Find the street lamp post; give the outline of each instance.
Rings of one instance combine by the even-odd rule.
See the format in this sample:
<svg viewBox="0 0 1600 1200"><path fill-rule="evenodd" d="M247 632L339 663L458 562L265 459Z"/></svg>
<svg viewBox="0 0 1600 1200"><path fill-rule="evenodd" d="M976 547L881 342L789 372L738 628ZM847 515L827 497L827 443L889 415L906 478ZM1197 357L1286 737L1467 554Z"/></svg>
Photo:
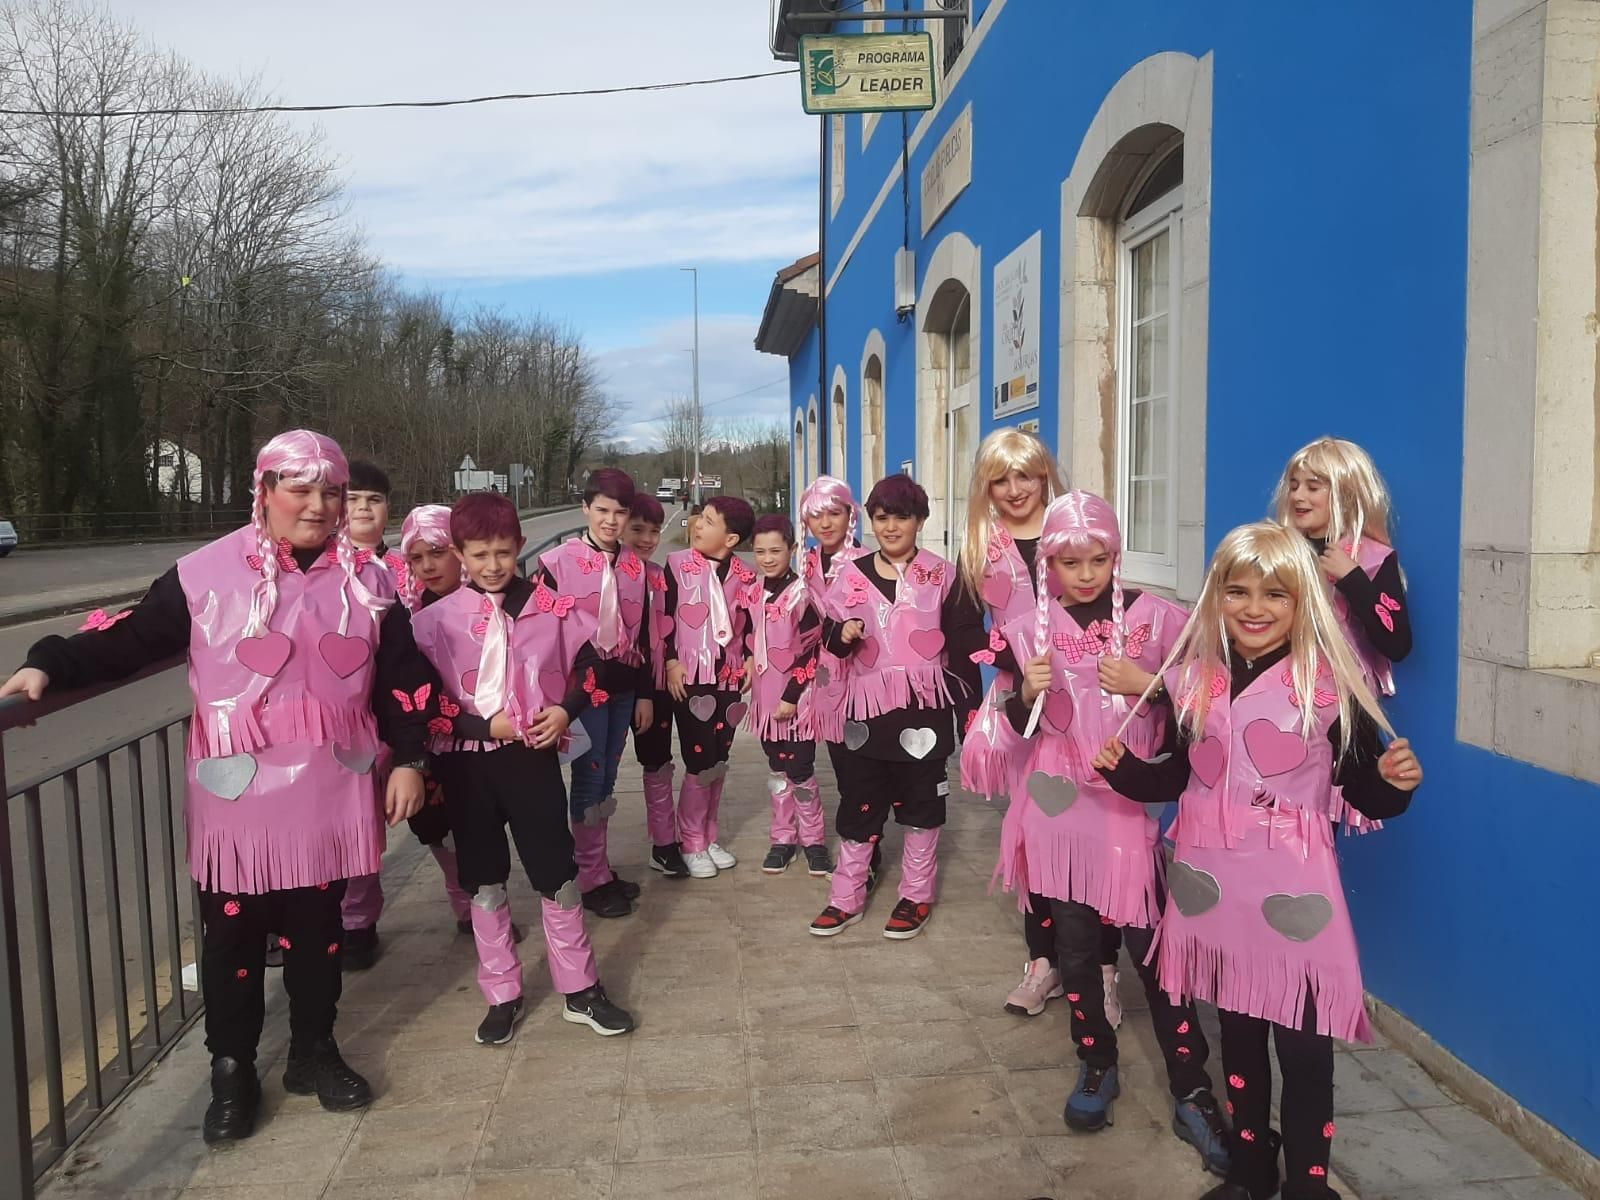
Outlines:
<svg viewBox="0 0 1600 1200"><path fill-rule="evenodd" d="M691 503L697 507L700 503L701 474L700 463L701 444L703 440L700 396L698 300L698 269L694 267L680 268L693 276L694 347L693 352L693 397L694 419L694 472L691 494Z"/></svg>

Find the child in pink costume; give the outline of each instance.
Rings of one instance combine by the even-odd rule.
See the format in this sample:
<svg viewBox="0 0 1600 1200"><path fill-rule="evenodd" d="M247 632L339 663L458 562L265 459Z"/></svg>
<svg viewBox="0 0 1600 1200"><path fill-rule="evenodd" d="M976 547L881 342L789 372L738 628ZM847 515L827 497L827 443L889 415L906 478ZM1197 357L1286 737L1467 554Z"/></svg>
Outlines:
<svg viewBox="0 0 1600 1200"><path fill-rule="evenodd" d="M125 677L155 662L186 652L195 707L187 750L185 822L191 873L198 885L203 934L201 977L213 1095L202 1125L206 1142L242 1139L252 1134L261 1095L254 1062L264 1017L265 937L277 933L290 1003L290 1051L283 1086L292 1093L317 1095L324 1108L340 1112L369 1104L372 1089L343 1061L333 1038L343 941L340 907L346 879L375 872L381 863L384 812L391 824L416 813L423 801L426 718L393 702L393 693L429 694L437 677L414 645L407 611L395 603L391 577L350 543L344 499L349 469L340 447L320 434L298 429L272 438L257 456L252 523L184 557L131 609L72 639L44 638L0 693L38 697L47 686L67 689ZM373 767L385 743L394 751L383 811L374 804Z"/></svg>
<svg viewBox="0 0 1600 1200"><path fill-rule="evenodd" d="M752 549L762 580L760 592L749 602L750 637L749 710L745 727L758 736L769 765L768 789L772 797L771 842L762 870L768 874L781 874L803 848L810 875L825 878L831 871L819 785L815 775L815 705L810 686L816 676L820 620L806 600L806 585L793 570L794 528L787 517L773 513L756 520Z"/></svg>
<svg viewBox="0 0 1600 1200"><path fill-rule="evenodd" d="M929 510L925 491L906 475L894 475L877 483L865 504L880 549L844 565L834 582L835 598L842 620L824 622L824 643L836 658L849 661L844 750L835 760L841 797L836 827L841 841L828 904L810 926L812 934L833 937L862 918L872 855L890 813L905 829L900 898L883 930L886 937L899 940L918 936L930 918L936 893L937 849L948 797L947 760L978 701L979 674L969 655L984 643L981 611L958 583L953 565L916 544Z"/></svg>
<svg viewBox="0 0 1600 1200"><path fill-rule="evenodd" d="M1283 1200L1337 1200L1326 1180L1333 1128L1333 1039L1370 1041L1358 955L1334 851L1335 785L1342 787L1342 802L1370 819L1403 813L1422 778L1421 766L1403 738L1381 746L1386 720L1335 615L1316 558L1303 537L1272 522L1235 528L1217 548L1193 617L1166 662L1162 681L1177 710L1159 756L1145 762L1113 736L1094 762L1117 792L1141 803L1180 801L1157 956L1161 986L1171 997L1211 1001L1221 1012L1221 1055L1235 1127L1227 1181L1206 1194L1208 1200L1264 1200L1278 1194L1280 1141L1284 1154ZM1282 1136L1269 1128L1272 1082L1266 1047L1272 1032L1283 1077Z"/></svg>
<svg viewBox="0 0 1600 1200"><path fill-rule="evenodd" d="M635 756L641 768L649 838L652 844L649 866L669 879L687 879L689 875L678 842L673 786L672 732L673 702L666 690L666 665L669 636L673 623L666 613L667 584L664 566L654 561L666 516L658 499L637 491L630 508L625 540L644 565L649 608L648 623L652 720L647 728L634 734Z"/></svg>
<svg viewBox="0 0 1600 1200"><path fill-rule="evenodd" d="M1090 766L1105 742L1126 718L1125 740L1137 753L1152 755L1166 727L1166 706L1154 695L1130 714L1130 700L1149 690L1162 661L1182 631L1188 613L1169 601L1121 585L1121 531L1113 508L1099 496L1074 490L1051 502L1044 517L1037 552L1037 608L1003 623L999 665L1019 681L1020 693L1005 704L1009 723L1025 737L1019 781L1003 823L999 872L1008 888L1046 899L1080 1064L1078 1083L1066 1101L1065 1120L1076 1131L1095 1131L1109 1124L1120 1089L1117 1034L1106 1012L1100 964L1104 928L1121 928L1145 991L1174 1102L1173 1131L1200 1151L1204 1166L1220 1175L1227 1170L1226 1132L1205 1066L1209 1050L1193 1006L1172 1004L1160 990L1154 966L1146 964L1161 905L1161 855L1157 820L1117 795Z"/></svg>
<svg viewBox="0 0 1600 1200"><path fill-rule="evenodd" d="M581 630L566 629L576 601L517 575L517 557L523 542L516 509L506 497L485 493L464 497L452 510L450 535L470 582L416 614L417 642L444 680L433 723L434 770L447 797L461 887L472 895L471 919L479 956L479 985L490 1007L475 1036L480 1045L508 1042L523 1013L523 986L506 891L510 870L507 825L534 889L539 892L549 971L555 988L566 997L562 1018L610 1036L632 1031L632 1017L611 1002L599 984L579 893L558 750L573 715L589 702L571 677L595 661Z"/></svg>
<svg viewBox="0 0 1600 1200"><path fill-rule="evenodd" d="M734 556L734 549L751 534L755 518L747 501L735 497L713 496L690 525L690 548L668 556L665 617L671 624L666 681L673 703L685 773L678 805L678 828L685 862L691 878L711 878L737 864L737 858L718 843L718 812L732 741L747 708L741 689L746 667L743 648L748 619L747 598L760 588L754 571Z"/></svg>

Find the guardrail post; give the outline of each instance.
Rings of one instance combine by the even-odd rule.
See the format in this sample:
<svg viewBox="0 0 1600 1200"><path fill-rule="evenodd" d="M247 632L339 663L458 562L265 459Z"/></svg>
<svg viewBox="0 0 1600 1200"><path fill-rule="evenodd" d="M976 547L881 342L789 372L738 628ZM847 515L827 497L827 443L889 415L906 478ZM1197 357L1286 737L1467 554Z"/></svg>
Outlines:
<svg viewBox="0 0 1600 1200"><path fill-rule="evenodd" d="M0 960L0 1196L30 1200L33 1196L32 1146L25 1033L23 1022L21 974L9 803L7 797L3 734L0 737L0 938L4 938Z"/></svg>

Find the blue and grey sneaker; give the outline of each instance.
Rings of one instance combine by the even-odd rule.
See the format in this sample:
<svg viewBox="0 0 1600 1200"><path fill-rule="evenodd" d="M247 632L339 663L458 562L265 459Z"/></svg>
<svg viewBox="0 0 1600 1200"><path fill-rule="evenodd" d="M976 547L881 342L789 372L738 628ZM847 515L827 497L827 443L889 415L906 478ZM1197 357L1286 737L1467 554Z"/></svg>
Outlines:
<svg viewBox="0 0 1600 1200"><path fill-rule="evenodd" d="M1172 1129L1178 1138L1198 1150L1206 1170L1218 1176L1226 1177L1231 1160L1228 1144L1228 1132L1216 1099L1208 1089L1198 1089L1175 1102Z"/></svg>
<svg viewBox="0 0 1600 1200"><path fill-rule="evenodd" d="M1068 1098L1064 1113L1066 1125L1075 1131L1094 1132L1114 1123L1112 1105L1121 1093L1117 1066L1101 1067L1081 1065L1076 1087Z"/></svg>

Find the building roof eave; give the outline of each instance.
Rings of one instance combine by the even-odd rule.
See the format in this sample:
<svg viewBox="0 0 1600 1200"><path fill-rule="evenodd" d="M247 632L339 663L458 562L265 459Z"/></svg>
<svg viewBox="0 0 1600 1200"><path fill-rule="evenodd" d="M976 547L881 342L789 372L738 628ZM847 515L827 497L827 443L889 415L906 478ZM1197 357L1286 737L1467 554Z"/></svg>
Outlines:
<svg viewBox="0 0 1600 1200"><path fill-rule="evenodd" d="M820 281L819 256L813 253L778 271L771 288L755 340L755 347L762 352L790 358L799 350L816 321Z"/></svg>

